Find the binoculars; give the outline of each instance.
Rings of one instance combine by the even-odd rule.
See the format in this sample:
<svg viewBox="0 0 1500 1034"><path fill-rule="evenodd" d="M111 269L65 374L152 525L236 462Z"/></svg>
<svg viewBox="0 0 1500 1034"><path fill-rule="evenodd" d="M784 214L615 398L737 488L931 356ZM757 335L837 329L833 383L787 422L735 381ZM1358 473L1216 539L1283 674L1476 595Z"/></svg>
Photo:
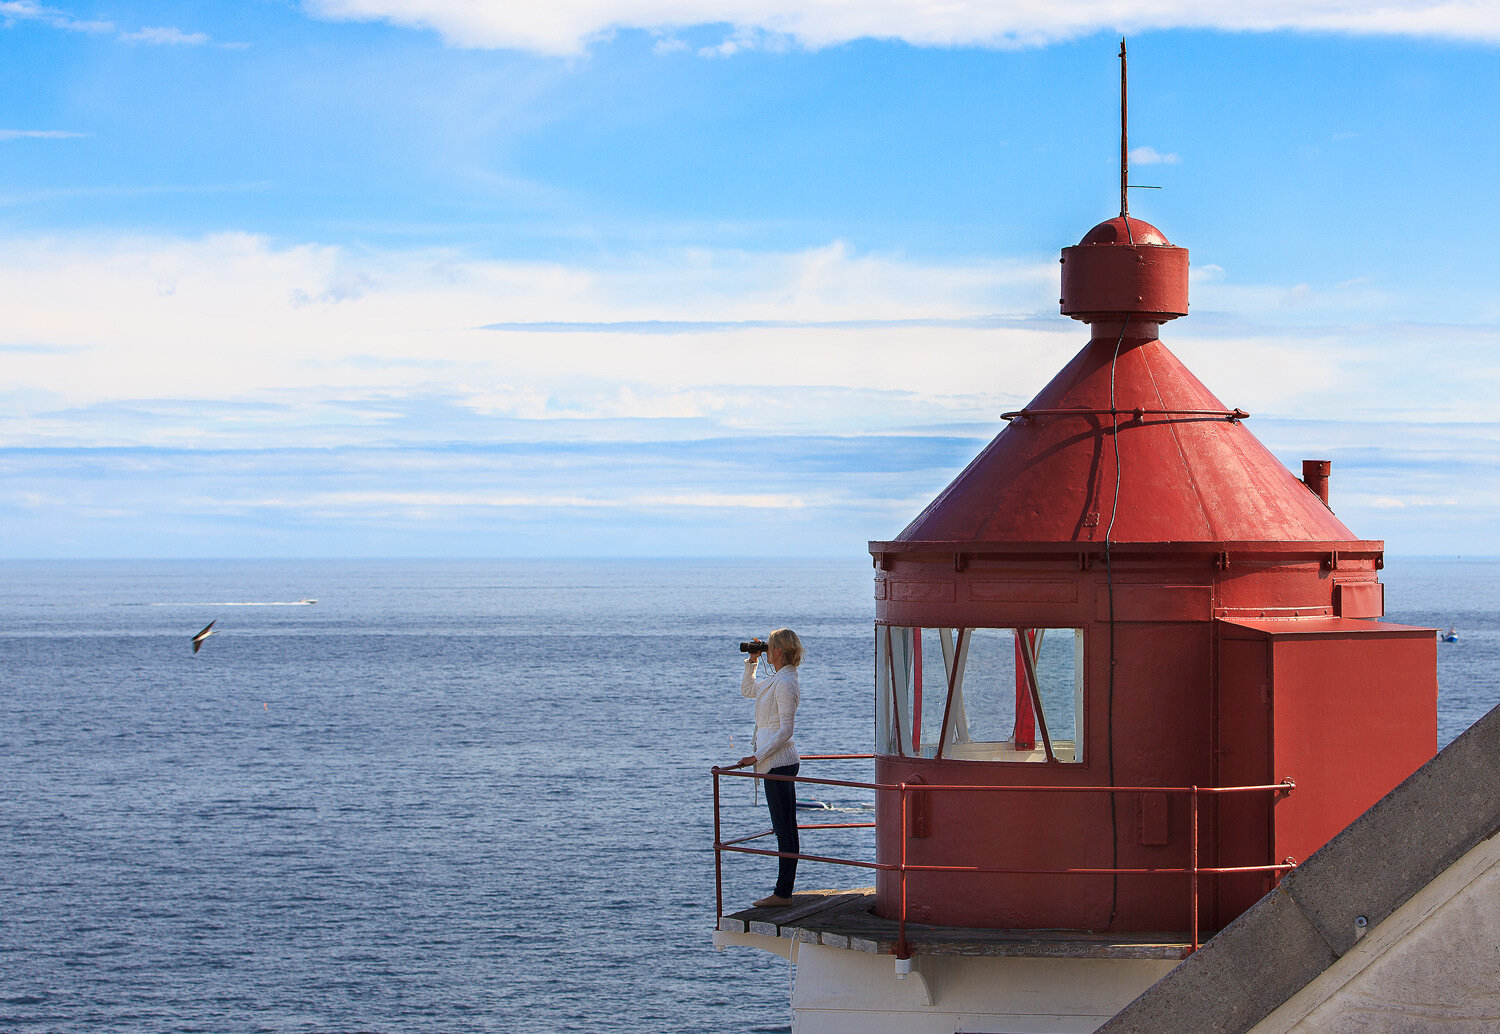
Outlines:
<svg viewBox="0 0 1500 1034"><path fill-rule="evenodd" d="M767 651L770 647L767 643L758 640L739 643L739 651L745 653L753 654Z"/></svg>

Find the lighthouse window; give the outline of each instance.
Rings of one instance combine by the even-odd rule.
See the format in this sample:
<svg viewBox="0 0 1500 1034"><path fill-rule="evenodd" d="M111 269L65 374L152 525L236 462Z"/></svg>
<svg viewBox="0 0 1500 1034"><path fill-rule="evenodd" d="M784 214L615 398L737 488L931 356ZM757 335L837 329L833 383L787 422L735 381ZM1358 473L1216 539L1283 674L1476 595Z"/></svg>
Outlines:
<svg viewBox="0 0 1500 1034"><path fill-rule="evenodd" d="M919 628L879 625L876 630L877 694L877 751L885 754L970 760L1024 762L1049 760L1066 763L1082 761L1083 635L1078 628Z"/></svg>

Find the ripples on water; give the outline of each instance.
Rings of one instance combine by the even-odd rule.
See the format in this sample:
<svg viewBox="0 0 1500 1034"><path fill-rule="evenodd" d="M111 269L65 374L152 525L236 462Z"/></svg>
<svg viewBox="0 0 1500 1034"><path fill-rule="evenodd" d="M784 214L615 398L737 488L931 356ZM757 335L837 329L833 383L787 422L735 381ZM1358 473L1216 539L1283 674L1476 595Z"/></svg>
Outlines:
<svg viewBox="0 0 1500 1034"><path fill-rule="evenodd" d="M870 568L858 562L763 565L722 562L522 563L478 562L8 563L0 603L0 881L0 1025L28 1030L319 1031L787 1031L787 964L760 951L712 951L713 871L707 765L745 753L752 719L738 692L738 639L787 623L802 632L810 650L797 738L806 752L869 750ZM1441 738L1445 743L1496 702L1495 662L1500 653L1495 563L1393 562L1385 575L1392 620L1460 629L1460 642L1439 645ZM725 899L739 903L769 891L769 862L730 859ZM764 826L748 783L728 782L725 821L744 829ZM820 849L865 855L860 832L819 834ZM849 885L849 873L808 867L801 886ZM187 639L213 617L222 631L193 656ZM316 596L316 606L227 607L222 602L288 602ZM864 803L833 790L819 796L845 808Z"/></svg>

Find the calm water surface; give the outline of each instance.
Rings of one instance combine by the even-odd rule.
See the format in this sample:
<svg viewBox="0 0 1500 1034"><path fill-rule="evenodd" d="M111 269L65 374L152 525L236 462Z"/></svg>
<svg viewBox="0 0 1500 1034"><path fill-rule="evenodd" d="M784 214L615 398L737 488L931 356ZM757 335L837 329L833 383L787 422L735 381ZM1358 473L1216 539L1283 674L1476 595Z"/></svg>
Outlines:
<svg viewBox="0 0 1500 1034"><path fill-rule="evenodd" d="M809 645L797 735L804 752L862 752L870 749L870 567L857 559L764 566L745 562L106 562L0 563L0 1026L39 1031L787 1031L787 964L758 951L712 951L713 869L707 766L745 753L752 719L738 692L737 640L788 623ZM1460 642L1439 645L1441 739L1445 743L1500 699L1500 562L1391 561L1385 576L1391 620L1460 629ZM756 859L730 859L725 896L738 903L769 891L770 866ZM749 783L729 784L726 822L762 826ZM850 885L851 873L808 867L802 886ZM864 855L859 833L825 834L818 847ZM195 657L187 639L212 617L221 631ZM858 816L863 800L819 795Z"/></svg>

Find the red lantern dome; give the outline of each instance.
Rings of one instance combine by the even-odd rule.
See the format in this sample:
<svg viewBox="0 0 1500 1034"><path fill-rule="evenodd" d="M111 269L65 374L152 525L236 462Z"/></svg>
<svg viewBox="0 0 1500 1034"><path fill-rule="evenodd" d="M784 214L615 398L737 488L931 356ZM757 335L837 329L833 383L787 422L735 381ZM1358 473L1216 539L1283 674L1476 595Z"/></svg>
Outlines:
<svg viewBox="0 0 1500 1034"><path fill-rule="evenodd" d="M1088 322L1098 318L1120 317L1128 314L1160 322L1188 314L1188 252L1172 245L1162 233L1149 223L1123 215L1097 225L1076 246L1063 250L1062 298L1060 302L1063 313Z"/></svg>

